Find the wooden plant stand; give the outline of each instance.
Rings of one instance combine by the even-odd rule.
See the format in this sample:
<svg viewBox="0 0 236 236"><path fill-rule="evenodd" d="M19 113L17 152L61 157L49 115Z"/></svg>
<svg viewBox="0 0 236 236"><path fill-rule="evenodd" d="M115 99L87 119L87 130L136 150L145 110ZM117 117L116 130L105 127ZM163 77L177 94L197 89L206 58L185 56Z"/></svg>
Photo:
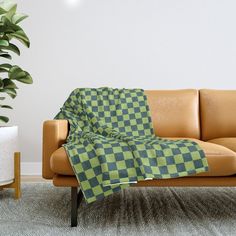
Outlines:
<svg viewBox="0 0 236 236"><path fill-rule="evenodd" d="M3 190L5 188L14 188L15 190L15 199L19 199L21 196L21 182L20 165L20 152L15 152L14 155L14 182L9 184L0 186L0 190Z"/></svg>

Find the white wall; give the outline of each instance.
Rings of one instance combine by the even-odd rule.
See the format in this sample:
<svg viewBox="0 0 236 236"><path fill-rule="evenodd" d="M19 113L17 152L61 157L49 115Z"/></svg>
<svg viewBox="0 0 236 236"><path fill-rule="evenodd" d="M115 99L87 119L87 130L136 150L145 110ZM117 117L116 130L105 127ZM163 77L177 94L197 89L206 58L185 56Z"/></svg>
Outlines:
<svg viewBox="0 0 236 236"><path fill-rule="evenodd" d="M11 118L11 124L19 124L22 155L25 162L41 162L41 136L42 122L47 119L52 119L72 90L77 87L93 87L102 86L125 87L140 87L146 89L209 88L236 89L236 13L235 15L236 1L232 0L104 0L80 0L80 5L72 7L66 4L74 0L18 0L19 9L31 16L22 24L31 39L31 49L22 49L22 56L15 59L15 63L19 63L32 74L35 83L31 86L20 86L19 95L13 103L15 109L10 112Z"/></svg>

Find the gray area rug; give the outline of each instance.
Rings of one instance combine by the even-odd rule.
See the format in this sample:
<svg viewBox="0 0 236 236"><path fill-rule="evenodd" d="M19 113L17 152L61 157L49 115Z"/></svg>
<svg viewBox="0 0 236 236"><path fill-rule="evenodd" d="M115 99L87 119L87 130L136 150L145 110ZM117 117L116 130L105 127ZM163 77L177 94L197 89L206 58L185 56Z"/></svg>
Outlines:
<svg viewBox="0 0 236 236"><path fill-rule="evenodd" d="M12 190L8 190L0 191L0 235L25 235L29 236L34 235L109 235L204 235L236 235L236 188L130 188L121 192L108 197L102 201L97 202L87 205L83 202L78 211L78 228L70 228L70 188L55 188L49 183L25 183L22 187L22 199L17 201L13 199L13 194Z"/></svg>

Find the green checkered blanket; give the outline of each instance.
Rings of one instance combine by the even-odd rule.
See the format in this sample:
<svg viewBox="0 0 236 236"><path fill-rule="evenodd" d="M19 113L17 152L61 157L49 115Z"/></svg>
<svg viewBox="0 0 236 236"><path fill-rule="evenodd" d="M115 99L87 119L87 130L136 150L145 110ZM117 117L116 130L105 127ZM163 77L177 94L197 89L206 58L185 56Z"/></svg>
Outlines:
<svg viewBox="0 0 236 236"><path fill-rule="evenodd" d="M140 89L85 88L81 88L73 91L55 118L58 119L67 119L70 124L70 132L66 143L64 147L68 155L71 164L82 189L85 199L89 203L102 198L129 186L133 183L141 180L150 179L173 178L185 176L207 171L208 165L204 153L201 149L195 142L188 140L177 140L177 141L162 139L155 136L153 130L149 109L144 91Z"/></svg>

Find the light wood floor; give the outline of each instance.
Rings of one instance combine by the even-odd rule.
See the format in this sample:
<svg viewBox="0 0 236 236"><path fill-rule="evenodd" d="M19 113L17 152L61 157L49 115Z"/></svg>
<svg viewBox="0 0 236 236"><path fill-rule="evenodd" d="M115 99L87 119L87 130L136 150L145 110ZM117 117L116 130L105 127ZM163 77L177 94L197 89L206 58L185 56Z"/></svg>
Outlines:
<svg viewBox="0 0 236 236"><path fill-rule="evenodd" d="M52 180L47 180L42 178L42 176L27 175L27 176L22 175L21 177L21 181L24 183L25 182L49 182Z"/></svg>

